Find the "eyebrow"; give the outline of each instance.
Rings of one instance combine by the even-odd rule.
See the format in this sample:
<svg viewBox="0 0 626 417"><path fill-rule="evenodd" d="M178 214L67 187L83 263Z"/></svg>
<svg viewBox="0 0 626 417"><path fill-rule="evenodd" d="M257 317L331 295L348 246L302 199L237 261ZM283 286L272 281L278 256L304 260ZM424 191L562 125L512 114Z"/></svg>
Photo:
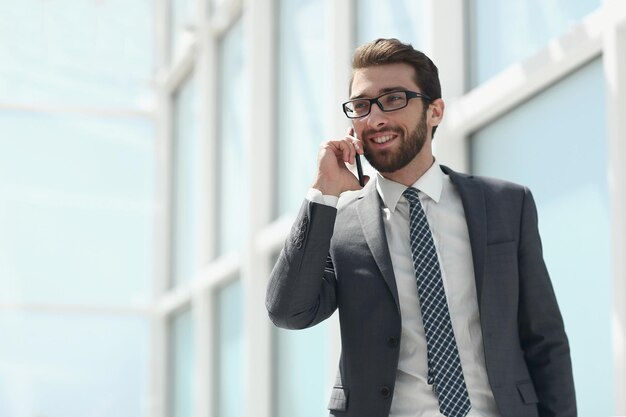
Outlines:
<svg viewBox="0 0 626 417"><path fill-rule="evenodd" d="M392 87L380 88L377 95L381 95L387 93L397 91L409 91L406 87L402 86L396 86ZM364 98L367 96L364 94L359 94L359 95L351 97L350 100Z"/></svg>

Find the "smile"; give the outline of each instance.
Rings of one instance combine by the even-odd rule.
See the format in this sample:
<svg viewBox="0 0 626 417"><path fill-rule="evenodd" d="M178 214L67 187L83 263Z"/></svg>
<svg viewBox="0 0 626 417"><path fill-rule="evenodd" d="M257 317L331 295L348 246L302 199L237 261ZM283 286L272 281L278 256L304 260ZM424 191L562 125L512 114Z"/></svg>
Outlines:
<svg viewBox="0 0 626 417"><path fill-rule="evenodd" d="M393 139L393 135L384 135L386 136L381 136L373 138L371 139L375 142L379 144L385 143Z"/></svg>

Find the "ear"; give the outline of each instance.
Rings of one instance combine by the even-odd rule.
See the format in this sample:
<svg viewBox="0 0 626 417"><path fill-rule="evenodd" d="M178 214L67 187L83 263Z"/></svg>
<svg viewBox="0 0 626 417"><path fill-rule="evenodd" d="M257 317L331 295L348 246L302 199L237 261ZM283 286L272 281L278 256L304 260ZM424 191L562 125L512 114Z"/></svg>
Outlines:
<svg viewBox="0 0 626 417"><path fill-rule="evenodd" d="M443 100L439 98L430 103L429 109L427 113L427 122L431 127L438 126L441 122L444 116L445 104Z"/></svg>

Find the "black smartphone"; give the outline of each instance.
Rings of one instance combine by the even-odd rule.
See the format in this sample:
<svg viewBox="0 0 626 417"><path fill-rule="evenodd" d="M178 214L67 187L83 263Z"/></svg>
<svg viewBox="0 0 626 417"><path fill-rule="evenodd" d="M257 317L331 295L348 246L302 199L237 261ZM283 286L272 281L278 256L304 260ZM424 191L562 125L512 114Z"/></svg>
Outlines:
<svg viewBox="0 0 626 417"><path fill-rule="evenodd" d="M365 184L362 166L360 158L360 154L357 153L355 156L357 171L359 183L362 188Z"/></svg>

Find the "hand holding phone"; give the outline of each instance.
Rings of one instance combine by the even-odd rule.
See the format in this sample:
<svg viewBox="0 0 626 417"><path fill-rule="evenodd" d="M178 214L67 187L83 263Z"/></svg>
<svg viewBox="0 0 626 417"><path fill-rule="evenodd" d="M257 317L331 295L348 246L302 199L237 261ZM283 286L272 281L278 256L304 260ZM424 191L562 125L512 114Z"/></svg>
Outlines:
<svg viewBox="0 0 626 417"><path fill-rule="evenodd" d="M360 159L360 155L363 151L360 143L356 136L353 128L350 128L347 133L343 138L324 142L320 147L320 151L318 157L318 170L314 181L312 187L322 192L323 195L332 195L337 196L346 191L355 191L361 189L368 181L368 176L364 174L362 165ZM356 176L352 168L349 168L348 164L355 164L357 168Z"/></svg>

